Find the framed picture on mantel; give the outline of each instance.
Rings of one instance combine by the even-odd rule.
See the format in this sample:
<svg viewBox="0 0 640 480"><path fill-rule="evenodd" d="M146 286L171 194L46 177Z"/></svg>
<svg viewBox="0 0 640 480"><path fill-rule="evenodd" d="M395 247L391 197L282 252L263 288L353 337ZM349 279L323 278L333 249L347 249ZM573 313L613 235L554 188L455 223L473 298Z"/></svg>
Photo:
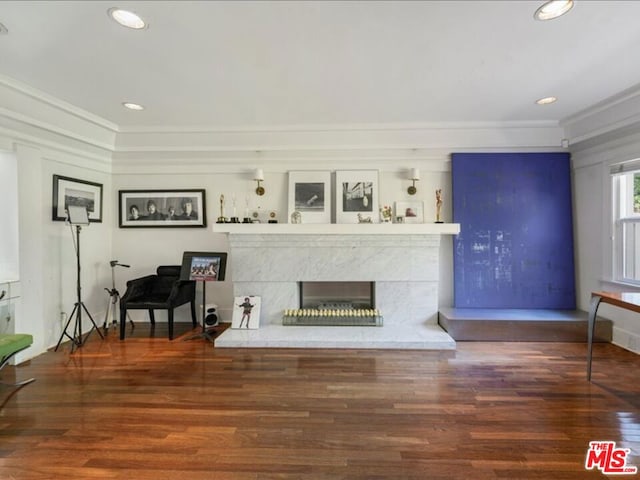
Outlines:
<svg viewBox="0 0 640 480"><path fill-rule="evenodd" d="M378 170L352 170L350 171L336 171L336 223L379 223L380 219L378 211L379 206L378 193Z"/></svg>
<svg viewBox="0 0 640 480"><path fill-rule="evenodd" d="M289 222L293 224L292 217L293 213L298 212L297 217L300 219L300 223L331 223L331 173L328 171L290 171L289 176L288 211Z"/></svg>

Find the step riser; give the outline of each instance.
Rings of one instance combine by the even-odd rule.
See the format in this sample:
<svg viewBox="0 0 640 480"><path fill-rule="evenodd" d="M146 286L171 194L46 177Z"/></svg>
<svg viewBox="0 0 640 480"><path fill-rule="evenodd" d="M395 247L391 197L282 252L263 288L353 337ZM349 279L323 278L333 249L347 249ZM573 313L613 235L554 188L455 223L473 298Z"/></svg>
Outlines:
<svg viewBox="0 0 640 480"><path fill-rule="evenodd" d="M567 313L563 311L555 321L553 318L535 319L526 316L526 311L523 311L521 319L514 318L513 310L506 313L496 310L494 319L484 309L480 318L475 318L463 309L452 309L445 312L440 311L438 323L455 341L520 341L543 342L587 342L588 323L584 312L575 312L576 319L566 319ZM612 321L599 318L596 324L594 342L611 342L612 336ZM500 319L501 314L507 318Z"/></svg>

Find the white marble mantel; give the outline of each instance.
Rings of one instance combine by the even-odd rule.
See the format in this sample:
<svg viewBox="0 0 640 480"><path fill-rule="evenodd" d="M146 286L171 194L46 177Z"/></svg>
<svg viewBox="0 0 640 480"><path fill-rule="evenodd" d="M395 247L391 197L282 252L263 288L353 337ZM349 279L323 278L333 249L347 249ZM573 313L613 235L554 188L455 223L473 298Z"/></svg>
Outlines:
<svg viewBox="0 0 640 480"><path fill-rule="evenodd" d="M460 225L455 223L409 224L394 224L390 223L364 224L267 224L263 223L247 224L228 224L215 224L212 228L214 232L238 235L259 234L288 235L303 235L307 234L318 235L365 235L369 234L382 235L406 235L410 234L425 235L435 234L439 235L460 233Z"/></svg>
<svg viewBox="0 0 640 480"><path fill-rule="evenodd" d="M260 328L256 330L240 330L228 329L215 341L217 347L349 348L440 349L455 349L455 341L437 325L440 236L460 233L458 224L214 224L213 232L228 234L230 253L228 268L233 285L234 296L254 295L262 297ZM384 315L384 325L380 327L332 327L282 326L282 316L284 309L299 308L299 281L375 281L376 306Z"/></svg>

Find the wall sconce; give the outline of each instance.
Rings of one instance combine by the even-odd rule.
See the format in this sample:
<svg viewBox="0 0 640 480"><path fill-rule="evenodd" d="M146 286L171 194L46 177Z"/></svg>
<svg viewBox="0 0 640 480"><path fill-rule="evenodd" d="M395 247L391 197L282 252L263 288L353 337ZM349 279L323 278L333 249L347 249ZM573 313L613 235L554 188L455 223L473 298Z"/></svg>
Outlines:
<svg viewBox="0 0 640 480"><path fill-rule="evenodd" d="M257 187L255 191L257 195L261 196L265 194L265 190L260 184L260 182L264 181L264 174L262 169L256 169L254 172L254 180L257 181Z"/></svg>
<svg viewBox="0 0 640 480"><path fill-rule="evenodd" d="M412 186L408 187L408 191L407 189L409 195L415 195L417 191L415 184L415 182L420 180L420 173L419 169L415 168L412 168L411 171L410 179L413 183Z"/></svg>

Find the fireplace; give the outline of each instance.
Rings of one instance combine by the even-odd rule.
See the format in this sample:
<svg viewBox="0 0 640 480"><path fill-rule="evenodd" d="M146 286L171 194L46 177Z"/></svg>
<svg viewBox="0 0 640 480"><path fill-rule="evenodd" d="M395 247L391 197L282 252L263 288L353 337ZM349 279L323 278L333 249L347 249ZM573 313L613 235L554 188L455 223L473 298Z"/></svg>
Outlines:
<svg viewBox="0 0 640 480"><path fill-rule="evenodd" d="M382 315L375 305L375 282L359 281L301 281L299 285L299 309L286 309L283 316L283 325L298 326L382 326Z"/></svg>
<svg viewBox="0 0 640 480"><path fill-rule="evenodd" d="M213 231L228 233L230 256L230 276L234 297L250 294L261 297L260 328L253 330L227 328L216 340L216 349L223 347L349 348L455 349L455 341L437 324L440 244L440 235L457 233L460 226L448 224L256 224L247 225L216 224ZM337 281L338 288L345 285L339 282L354 282L351 301L358 304L361 297L369 297L365 305L372 307L375 316L384 316L384 324L377 328L369 326L339 326L331 323L320 326L299 326L283 325L283 318L293 310L308 308L320 300L343 302L332 287L326 292L327 285ZM345 311L343 317L353 319L353 312ZM313 285L320 287L320 292L314 292Z"/></svg>

